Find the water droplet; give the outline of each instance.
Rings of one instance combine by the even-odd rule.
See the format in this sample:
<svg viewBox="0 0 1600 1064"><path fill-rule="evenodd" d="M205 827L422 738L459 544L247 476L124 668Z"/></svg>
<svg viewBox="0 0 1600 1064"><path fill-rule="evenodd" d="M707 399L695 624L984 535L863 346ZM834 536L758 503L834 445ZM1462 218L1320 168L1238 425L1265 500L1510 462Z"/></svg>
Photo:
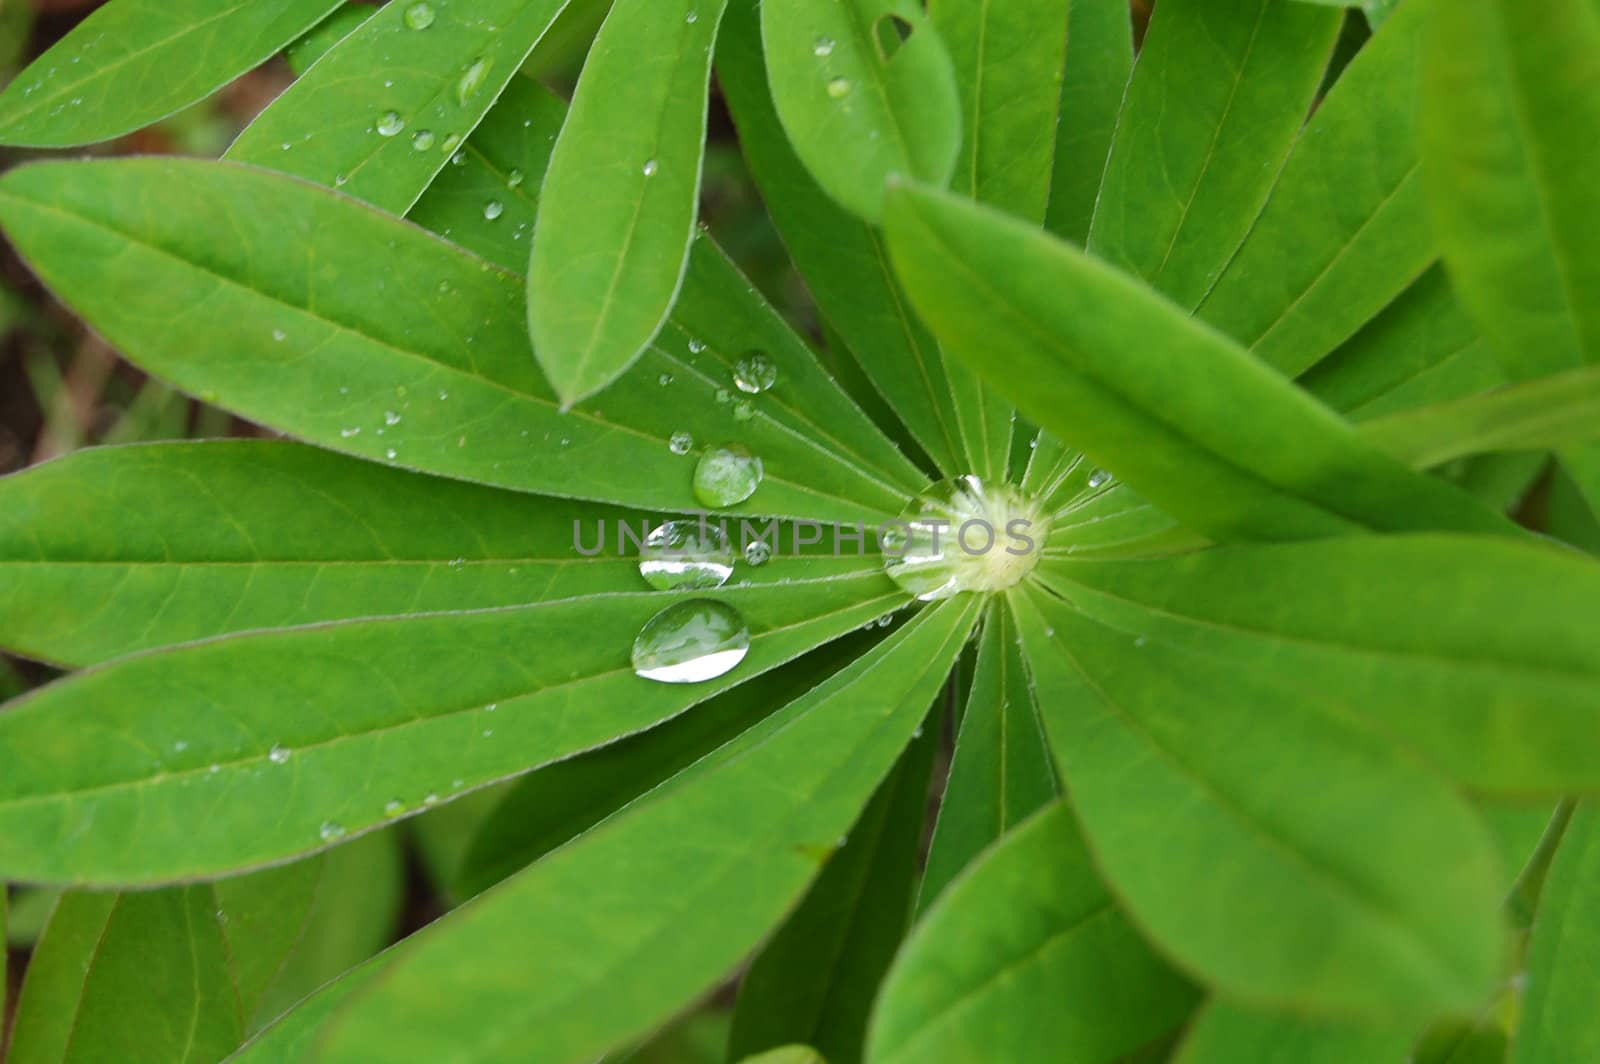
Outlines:
<svg viewBox="0 0 1600 1064"><path fill-rule="evenodd" d="M525 175L520 169L513 169L507 174L506 183L508 188L515 189L521 186L525 180Z"/></svg>
<svg viewBox="0 0 1600 1064"><path fill-rule="evenodd" d="M384 421L386 426L394 426L399 424L403 417L398 413L394 411L386 411L384 415Z"/></svg>
<svg viewBox="0 0 1600 1064"><path fill-rule="evenodd" d="M451 154L453 158L463 139L461 135L452 133L445 137L440 146L442 152Z"/></svg>
<svg viewBox="0 0 1600 1064"><path fill-rule="evenodd" d="M501 202L491 200L485 205L483 213L485 219L492 221L499 219L504 214L504 206Z"/></svg>
<svg viewBox="0 0 1600 1064"><path fill-rule="evenodd" d="M698 12L694 10L691 10L687 12L685 19L688 24L695 24L698 20Z"/></svg>
<svg viewBox="0 0 1600 1064"><path fill-rule="evenodd" d="M1096 469L1090 475L1087 483L1090 488L1098 489L1110 483L1113 479L1113 474L1106 470L1102 469Z"/></svg>
<svg viewBox="0 0 1600 1064"><path fill-rule="evenodd" d="M431 131L425 130L420 130L413 135L412 144L415 151L425 151L431 148L435 142L435 136Z"/></svg>
<svg viewBox="0 0 1600 1064"><path fill-rule="evenodd" d="M698 339L692 338L687 343L688 350L692 354L698 354L704 352L706 345Z"/></svg>
<svg viewBox="0 0 1600 1064"><path fill-rule="evenodd" d="M181 740L174 741L173 748L174 752L181 753L187 750L189 745L187 741Z"/></svg>
<svg viewBox="0 0 1600 1064"><path fill-rule="evenodd" d="M287 332L281 329L274 329L272 333L272 337L275 342L284 342L287 338Z"/></svg>
<svg viewBox="0 0 1600 1064"><path fill-rule="evenodd" d="M397 458L397 450L393 448L386 449L385 455L387 459L392 461Z"/></svg>
<svg viewBox="0 0 1600 1064"><path fill-rule="evenodd" d="M732 401L732 393L729 389L723 388L719 388L714 394L715 401L720 404L726 404Z"/></svg>
<svg viewBox="0 0 1600 1064"><path fill-rule="evenodd" d="M658 384L662 387L666 387L673 383L674 377L669 373L663 373L658 376Z"/></svg>
<svg viewBox="0 0 1600 1064"><path fill-rule="evenodd" d="M643 678L666 683L699 683L722 676L737 666L749 651L749 630L743 618L732 606L708 599L695 599L674 604L659 612L644 625L635 641L632 652L632 662L635 673Z"/></svg>
<svg viewBox="0 0 1600 1064"><path fill-rule="evenodd" d="M846 78L838 77L830 80L827 84L826 89L829 96L835 99L842 99L850 94L852 90L852 83Z"/></svg>
<svg viewBox="0 0 1600 1064"><path fill-rule="evenodd" d="M360 427L349 427L340 430L340 434L341 438L349 439L359 435L361 431Z"/></svg>
<svg viewBox="0 0 1600 1064"><path fill-rule="evenodd" d="M435 11L431 4L424 2L413 3L404 13L404 23L412 30L424 30L430 27L435 21Z"/></svg>
<svg viewBox="0 0 1600 1064"><path fill-rule="evenodd" d="M459 167L464 166L467 160L466 152L462 151L457 151L451 158L452 165Z"/></svg>
<svg viewBox="0 0 1600 1064"><path fill-rule="evenodd" d="M484 87L493 66L493 57L480 57L469 66L458 81L456 87L456 97L458 104L464 107L468 106L472 99Z"/></svg>
<svg viewBox="0 0 1600 1064"><path fill-rule="evenodd" d="M825 37L819 37L815 43L813 50L815 55L819 57L829 57L833 52L835 47L835 43L831 38Z"/></svg>
<svg viewBox="0 0 1600 1064"><path fill-rule="evenodd" d="M673 432L669 442L669 447L673 454L686 455L693 449L694 443L692 435L685 431Z"/></svg>
<svg viewBox="0 0 1600 1064"><path fill-rule="evenodd" d="M1048 519L1033 501L1006 484L985 484L973 475L938 482L916 497L879 538L888 576L919 600L932 601L965 592L991 592L1011 587L1029 575L1038 563L1048 532Z"/></svg>
<svg viewBox="0 0 1600 1064"><path fill-rule="evenodd" d="M650 159L645 162L642 168L644 176L649 177L654 176L658 171L659 165L656 159Z"/></svg>
<svg viewBox="0 0 1600 1064"><path fill-rule="evenodd" d="M761 460L740 444L714 447L702 456L695 471L693 483L695 496L703 504L713 509L732 506L749 499L756 491L762 481L763 467Z"/></svg>
<svg viewBox="0 0 1600 1064"><path fill-rule="evenodd" d="M751 394L757 394L767 391L775 385L778 375L777 366L770 356L759 350L751 350L742 355L736 362L734 369L734 383L741 391Z"/></svg>
<svg viewBox="0 0 1600 1064"><path fill-rule="evenodd" d="M770 543L765 538L758 538L751 541L744 546L744 557L747 563L754 567L759 567L764 565L771 559L773 551Z"/></svg>
<svg viewBox="0 0 1600 1064"><path fill-rule="evenodd" d="M381 136L392 137L401 132L405 127L405 120L396 111L389 111L380 118L375 129ZM283 145L287 151L288 145Z"/></svg>
<svg viewBox="0 0 1600 1064"><path fill-rule="evenodd" d="M393 799L385 803L383 810L385 817L394 818L403 814L406 810L405 803L398 799Z"/></svg>
<svg viewBox="0 0 1600 1064"><path fill-rule="evenodd" d="M755 416L755 406L749 399L740 399L733 404L732 410L734 419L738 421L748 421Z"/></svg>
<svg viewBox="0 0 1600 1064"><path fill-rule="evenodd" d="M341 825L332 821L324 821L319 830L319 836L323 842L330 842L343 837L346 833L346 829Z"/></svg>
<svg viewBox="0 0 1600 1064"><path fill-rule="evenodd" d="M723 586L733 571L734 555L726 536L718 525L698 519L682 519L667 522L650 531L641 550L639 568L644 579L656 590L707 590Z"/></svg>
<svg viewBox="0 0 1600 1064"><path fill-rule="evenodd" d="M280 765L287 763L290 759L292 755L292 751L284 746L278 745L274 745L269 751L268 757L271 763Z"/></svg>

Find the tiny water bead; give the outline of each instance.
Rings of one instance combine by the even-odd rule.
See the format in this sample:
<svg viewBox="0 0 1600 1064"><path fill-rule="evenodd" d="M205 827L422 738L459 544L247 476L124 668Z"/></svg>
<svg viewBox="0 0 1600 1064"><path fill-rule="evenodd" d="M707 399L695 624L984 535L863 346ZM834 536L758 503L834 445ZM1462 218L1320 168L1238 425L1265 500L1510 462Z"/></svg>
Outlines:
<svg viewBox="0 0 1600 1064"><path fill-rule="evenodd" d="M814 54L818 57L829 57L833 52L835 47L835 43L831 38L825 37L819 37L815 43L813 49Z"/></svg>
<svg viewBox="0 0 1600 1064"><path fill-rule="evenodd" d="M740 613L731 606L710 599L693 599L674 604L659 612L644 625L635 641L632 652L632 665L635 673L642 678L665 683L683 684L704 682L726 674L738 665L748 653L750 642L748 626Z"/></svg>
<svg viewBox="0 0 1600 1064"><path fill-rule="evenodd" d="M507 174L506 183L508 188L515 189L520 187L525 181L525 175L520 169L513 169Z"/></svg>
<svg viewBox="0 0 1600 1064"><path fill-rule="evenodd" d="M676 455L686 455L694 448L694 441L692 435L685 431L679 431L672 434L669 441L669 449Z"/></svg>
<svg viewBox="0 0 1600 1064"><path fill-rule="evenodd" d="M734 369L734 383L741 391L751 394L757 394L767 391L775 385L778 374L777 367L772 358L763 351L751 350L742 355L736 362Z"/></svg>
<svg viewBox="0 0 1600 1064"><path fill-rule="evenodd" d="M708 590L723 586L734 570L734 553L725 534L718 525L697 518L667 521L650 532L641 549L639 568L644 579L656 590Z"/></svg>
<svg viewBox="0 0 1600 1064"><path fill-rule="evenodd" d="M1037 503L1006 484L987 484L970 474L937 483L913 499L897 521L880 538L888 576L922 602L943 599L964 592L990 592L1007 589L1027 577L1037 565L1049 531L1048 517Z"/></svg>
<svg viewBox="0 0 1600 1064"><path fill-rule="evenodd" d="M1106 486L1114 479L1113 474L1106 470L1102 469L1097 469L1092 472L1087 481L1088 487L1096 489Z"/></svg>
<svg viewBox="0 0 1600 1064"><path fill-rule="evenodd" d="M773 552L772 546L764 537L752 540L745 545L743 553L746 562L753 567L759 567L764 565L771 559Z"/></svg>
<svg viewBox="0 0 1600 1064"><path fill-rule="evenodd" d="M417 151L425 151L431 148L435 142L435 136L430 130L420 130L414 134L412 141L413 148Z"/></svg>
<svg viewBox="0 0 1600 1064"><path fill-rule="evenodd" d="M504 213L504 205L498 201L490 201L485 206L483 213L486 220L493 221L499 219Z"/></svg>
<svg viewBox="0 0 1600 1064"><path fill-rule="evenodd" d="M853 85L847 78L838 77L828 81L826 88L828 95L835 99L842 99L850 94Z"/></svg>
<svg viewBox="0 0 1600 1064"><path fill-rule="evenodd" d="M714 509L732 506L749 499L757 490L763 477L762 461L741 444L717 446L709 450L702 456L695 470L693 485L695 496L704 505Z"/></svg>
<svg viewBox="0 0 1600 1064"><path fill-rule="evenodd" d="M431 4L424 2L410 4L403 16L406 27L418 31L427 29L433 25L436 15L435 11Z"/></svg>
<svg viewBox="0 0 1600 1064"><path fill-rule="evenodd" d="M644 176L649 177L653 176L658 172L659 166L658 160L650 159L643 164L642 171Z"/></svg>
<svg viewBox="0 0 1600 1064"><path fill-rule="evenodd" d="M268 756L270 761L274 764L283 764L288 762L292 756L292 752L287 748L280 745L274 745L270 750Z"/></svg>
<svg viewBox="0 0 1600 1064"><path fill-rule="evenodd" d="M456 98L459 105L465 108L485 85L493 65L493 57L479 57L463 73L456 86Z"/></svg>
<svg viewBox="0 0 1600 1064"><path fill-rule="evenodd" d="M341 825L332 821L327 821L322 824L319 830L319 836L322 841L327 842L335 841L343 837L346 833L346 829Z"/></svg>
<svg viewBox="0 0 1600 1064"><path fill-rule="evenodd" d="M733 404L733 416L736 421L747 421L753 418L756 412L754 404L749 399L740 399Z"/></svg>
<svg viewBox="0 0 1600 1064"><path fill-rule="evenodd" d="M390 111L381 116L376 126L376 130L382 137L393 137L400 133L405 127L405 120L396 111Z"/></svg>

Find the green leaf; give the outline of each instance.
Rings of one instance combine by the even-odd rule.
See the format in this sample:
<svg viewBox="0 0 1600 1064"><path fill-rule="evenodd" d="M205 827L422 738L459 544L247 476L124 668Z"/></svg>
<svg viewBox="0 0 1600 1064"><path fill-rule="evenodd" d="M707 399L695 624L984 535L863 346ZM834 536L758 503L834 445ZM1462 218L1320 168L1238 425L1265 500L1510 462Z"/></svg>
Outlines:
<svg viewBox="0 0 1600 1064"><path fill-rule="evenodd" d="M600 390L628 369L664 326L681 284L695 230L706 129L706 97L715 38L727 0L714 0L701 12L698 0L617 0L591 50L541 190L528 279L528 324L538 362L566 407Z"/></svg>
<svg viewBox="0 0 1600 1064"><path fill-rule="evenodd" d="M789 3L761 4L762 32L772 97L778 114L799 158L827 193L852 212L873 222L881 216L887 178L899 174L943 186L954 174L962 137L961 101L951 56L917 0L795 0Z"/></svg>
<svg viewBox="0 0 1600 1064"><path fill-rule="evenodd" d="M1088 240L1090 250L1113 265L1143 279L1187 311L1199 305L1255 221L1302 126L1323 77L1342 20L1339 13L1276 0L1241 0L1220 4L1205 0L1163 0L1153 15L1123 105Z"/></svg>
<svg viewBox="0 0 1600 1064"><path fill-rule="evenodd" d="M1102 1064L1122 1057L1179 1025L1192 1007L1197 993L1152 951L1100 883L1066 803L1056 803L1002 839L944 893L902 950L874 1011L867 1060L874 1064L932 1060L958 1062L1003 1060L1017 1064Z"/></svg>
<svg viewBox="0 0 1600 1064"><path fill-rule="evenodd" d="M1514 527L1454 488L1406 469L1361 438L1343 421L1218 333L1194 322L1131 278L1025 225L948 195L902 184L890 196L887 223L893 259L913 302L951 353L981 372L1026 415L1063 440L1070 440L1141 495L1195 531L1219 540L1310 538L1360 531L1441 528L1510 532Z"/></svg>
<svg viewBox="0 0 1600 1064"><path fill-rule="evenodd" d="M1462 303L1492 341L1511 378L1522 379L1600 360L1600 315L1589 296L1600 284L1600 246L1593 238L1600 216L1587 175L1600 166L1600 76L1593 59L1600 50L1600 9L1590 0L1555 0L1535 6L1511 0L1461 0L1433 5L1421 121L1427 187L1441 245Z"/></svg>
<svg viewBox="0 0 1600 1064"><path fill-rule="evenodd" d="M246 128L224 157L290 174L331 187L397 215L406 212L491 107L539 39L564 8L568 0L428 0L433 19L423 29L412 28L412 2L387 4L285 91Z"/></svg>
<svg viewBox="0 0 1600 1064"><path fill-rule="evenodd" d="M204 98L263 61L308 30L339 5L340 0L287 0L266 4L245 0L114 0L95 11L0 92L0 143L41 147L65 147L106 140L150 124Z"/></svg>
<svg viewBox="0 0 1600 1064"><path fill-rule="evenodd" d="M826 1060L812 1048L804 1046L785 1046L742 1059L741 1064L827 1064Z"/></svg>
<svg viewBox="0 0 1600 1064"><path fill-rule="evenodd" d="M1056 796L1058 788L1028 682L1012 618L998 602L987 612L971 689L960 726L923 877L918 906L924 911L977 855Z"/></svg>
<svg viewBox="0 0 1600 1064"><path fill-rule="evenodd" d="M872 1002L910 924L937 736L926 724L851 829L848 841L827 863L802 902L757 955L741 982L729 1045L730 1060L789 1043L813 1045L827 1060L860 1061Z"/></svg>
<svg viewBox="0 0 1600 1064"><path fill-rule="evenodd" d="M731 0L719 42L718 79L739 132L741 146L773 221L826 321L838 332L878 392L885 397L915 439L946 477L968 472L956 429L956 413L944 362L936 342L910 310L895 280L880 233L837 205L806 171L780 124L769 93L757 0Z"/></svg>
<svg viewBox="0 0 1600 1064"><path fill-rule="evenodd" d="M1415 1035L1402 1028L1358 1027L1261 1012L1218 999L1208 1004L1190 1028L1171 1064L1278 1064L1291 1061L1295 1064L1351 1064L1356 1061L1377 1064L1396 1064L1407 1059Z"/></svg>
<svg viewBox="0 0 1600 1064"><path fill-rule="evenodd" d="M316 26L284 49L284 57L296 77L303 76L310 67L376 13L376 9L365 4L346 2Z"/></svg>
<svg viewBox="0 0 1600 1064"><path fill-rule="evenodd" d="M1200 318L1246 345L1267 363L1295 377L1347 340L1413 283L1436 258L1420 181L1414 104L1420 83L1419 43L1429 0L1406 3L1358 53L1307 123L1259 220L1198 311Z"/></svg>
<svg viewBox="0 0 1600 1064"><path fill-rule="evenodd" d="M716 983L798 899L890 769L922 718L975 620L976 604L958 599L924 612L871 653L643 801L407 942L382 974L340 1014L326 1042L325 1061L395 1061L446 1056L458 1060L560 1061L589 1059L650 1030Z"/></svg>
<svg viewBox="0 0 1600 1064"><path fill-rule="evenodd" d="M128 357L178 386L335 450L456 478L546 494L592 497L655 509L691 510L694 459L669 450L673 433L729 425L717 443L736 437L764 460L766 478L744 512L876 522L902 508L906 490L774 417L756 417L735 428L712 396L724 383L724 348L756 336L790 337L768 309L714 286L696 299L741 314L694 345L717 348L719 356L695 359L689 336L676 335L645 362L627 390L606 396L609 417L590 407L563 415L527 352L521 281L411 226L299 181L233 165L149 159L85 164L45 164L12 171L0 182L0 220L43 278ZM792 371L812 388L821 371L808 371L802 347ZM371 248L385 248L385 269L374 274ZM665 391L657 379L663 372L675 378Z"/></svg>
<svg viewBox="0 0 1600 1064"><path fill-rule="evenodd" d="M69 1064L118 1060L159 1060L182 1064L209 1064L235 1049L241 1037L240 1005L234 995L220 912L213 887L208 884L144 893L64 894L32 959L20 999L8 1060L21 1064Z"/></svg>
<svg viewBox="0 0 1600 1064"><path fill-rule="evenodd" d="M82 451L0 481L0 643L32 657L74 665L91 664L140 650L235 632L353 618L514 605L609 592L644 590L635 558L623 555L654 523L646 516L594 505L562 503L392 470L296 444L260 441L214 441ZM583 556L600 541L603 553Z"/></svg>
<svg viewBox="0 0 1600 1064"><path fill-rule="evenodd" d="M1087 242L1091 221L1134 58L1130 6L1120 0L1074 0L1068 6L1067 50L1064 64L1049 205L1046 224L1053 233L1081 247Z"/></svg>
<svg viewBox="0 0 1600 1064"><path fill-rule="evenodd" d="M1600 671L1589 636L1600 619L1600 565L1573 553L1539 544L1449 536L1353 537L1313 543L1243 547L1146 562L1079 562L1051 557L1041 570L1049 584L1086 614L1109 626L1170 642L1264 683L1287 683L1306 698L1384 730L1474 790L1520 795L1591 791L1600 785L1595 727L1600 699Z"/></svg>
<svg viewBox="0 0 1600 1064"><path fill-rule="evenodd" d="M1167 954L1223 994L1304 1013L1410 1022L1475 1007L1499 975L1503 946L1499 917L1501 878L1492 842L1470 809L1447 783L1394 745L1374 726L1307 694L1302 677L1276 669L1245 670L1157 627L1128 628L1034 589L1013 597L1051 747L1100 870L1135 920Z"/></svg>
<svg viewBox="0 0 1600 1064"><path fill-rule="evenodd" d="M750 654L739 670L698 685L653 684L632 674L629 651L643 624L672 599L660 594L609 595L497 610L354 622L236 637L128 658L45 687L0 716L0 754L18 767L0 782L0 876L36 881L105 884L169 882L277 861L313 850L450 797L642 730L880 616L904 600L873 559L821 559L789 564L794 577L782 586L729 589L718 598L741 612L751 630Z"/></svg>
<svg viewBox="0 0 1600 1064"><path fill-rule="evenodd" d="M1528 962L1528 985L1522 1018L1511 1058L1514 1064L1578 1064L1600 1055L1600 1018L1593 1007L1596 983L1592 959L1600 943L1600 821L1593 806L1582 806L1572 818L1550 870L1534 925Z"/></svg>
<svg viewBox="0 0 1600 1064"><path fill-rule="evenodd" d="M1467 455L1494 452L1553 449L1600 439L1600 365L1537 378L1487 393L1392 414L1364 423L1362 434L1414 468L1429 469Z"/></svg>

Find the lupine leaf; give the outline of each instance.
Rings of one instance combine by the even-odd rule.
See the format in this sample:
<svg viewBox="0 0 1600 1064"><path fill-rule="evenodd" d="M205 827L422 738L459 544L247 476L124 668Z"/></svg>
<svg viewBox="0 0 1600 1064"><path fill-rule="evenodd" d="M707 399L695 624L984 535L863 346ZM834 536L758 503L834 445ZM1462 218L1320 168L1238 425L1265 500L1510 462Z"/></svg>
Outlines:
<svg viewBox="0 0 1600 1064"><path fill-rule="evenodd" d="M1291 376L1297 376L1350 337L1407 288L1437 258L1421 187L1414 113L1420 80L1419 39L1430 0L1411 0L1368 42L1339 78L1303 131L1259 220L1197 313L1201 318L1252 349L1259 357Z"/></svg>
<svg viewBox="0 0 1600 1064"><path fill-rule="evenodd" d="M977 616L973 604L956 600L923 613L865 657L624 813L410 941L338 1017L325 1043L325 1061L406 1061L443 1055L459 1060L588 1060L660 1023L722 977L799 897L908 742Z"/></svg>
<svg viewBox="0 0 1600 1064"><path fill-rule="evenodd" d="M722 383L703 371L676 386L693 400L665 403L656 374L689 371L665 354L646 361L630 392L606 397L611 418L588 408L563 415L528 354L520 280L412 227L302 182L232 165L160 160L126 160L91 164L47 164L11 171L0 183L0 219L43 277L131 358L180 387L334 449L429 472L543 494L593 497L659 509L693 509L693 457L671 453L668 442L698 410L701 424L721 423L726 415L710 397ZM760 417L739 425L739 437L764 460L766 476L747 511L788 515L814 507L818 517L873 520L899 511L905 495L874 472L831 456L827 446ZM726 332L735 344L758 329L736 318ZM386 248L387 269L372 273L371 247ZM845 501L832 488L876 500L865 507ZM210 239L218 229L232 234L227 242ZM763 320L768 332L782 333L779 323Z"/></svg>
<svg viewBox="0 0 1600 1064"><path fill-rule="evenodd" d="M1129 5L1117 0L1075 0L1069 5L1067 43L1047 224L1048 229L1077 246L1085 245L1122 102L1133 67L1133 33Z"/></svg>
<svg viewBox="0 0 1600 1064"><path fill-rule="evenodd" d="M961 143L962 120L957 81L949 53L917 0L795 0L789 3L761 5L762 32L772 97L778 114L799 158L824 189L850 211L872 222L881 216L886 179L897 173L942 186L952 177ZM837 149L842 141L852 145L848 153Z"/></svg>
<svg viewBox="0 0 1600 1064"><path fill-rule="evenodd" d="M115 0L99 8L0 92L0 143L61 148L105 140L150 124L204 98L294 40L340 4L340 0L281 0L267 5L248 0Z"/></svg>
<svg viewBox="0 0 1600 1064"><path fill-rule="evenodd" d="M663 327L682 282L695 229L706 128L706 95L715 39L727 0L617 0L592 47L541 190L528 279L528 321L536 356L565 407L600 390L631 366Z"/></svg>
<svg viewBox="0 0 1600 1064"><path fill-rule="evenodd" d="M1194 1004L1196 992L1152 951L1102 886L1066 803L1055 803L1000 840L948 889L918 926L891 973L874 1012L867 1060L873 1064L921 1061L1095 1064L1116 1060L1178 1026Z"/></svg>
<svg viewBox="0 0 1600 1064"><path fill-rule="evenodd" d="M831 1061L861 1060L872 1001L910 923L918 873L929 782L937 738L930 729L913 741L859 818L839 852L829 860L803 900L756 957L741 982L729 1045L731 1059L786 1045L807 1043Z"/></svg>
<svg viewBox="0 0 1600 1064"><path fill-rule="evenodd" d="M326 186L338 186L350 195L395 214L405 213L477 125L568 0L428 0L429 19L422 29L412 10L418 5L405 0L386 6L345 39L256 118L229 149L225 158L289 173Z"/></svg>
<svg viewBox="0 0 1600 1064"><path fill-rule="evenodd" d="M1275 1064L1292 1061L1296 1064L1352 1064L1357 1061L1373 1064L1398 1064L1406 1059L1415 1036L1402 1027L1364 1027L1314 1021L1259 1012L1218 999L1208 1004L1188 1031L1171 1064Z"/></svg>
<svg viewBox="0 0 1600 1064"><path fill-rule="evenodd" d="M1570 822L1546 882L1533 928L1524 1012L1511 1057L1514 1064L1579 1064L1600 1055L1600 1019L1594 1010L1595 976L1591 961L1600 938L1600 818L1592 805L1580 808Z"/></svg>
<svg viewBox="0 0 1600 1064"><path fill-rule="evenodd" d="M924 911L980 852L1057 796L1057 785L1022 660L1014 622L999 603L991 605L985 620L977 662L924 872L918 905Z"/></svg>
<svg viewBox="0 0 1600 1064"><path fill-rule="evenodd" d="M1088 240L1090 250L1117 267L1142 278L1187 311L1200 303L1251 228L1305 119L1326 68L1341 21L1339 13L1275 0L1240 0L1222 5L1203 0L1167 0L1156 7L1123 104Z"/></svg>
<svg viewBox="0 0 1600 1064"><path fill-rule="evenodd" d="M1371 529L1449 528L1478 531L1511 531L1510 524L1444 483L1413 473L1358 437L1348 425L1223 336L1183 316L1176 307L1103 263L1002 215L926 189L901 184L889 198L888 231L897 269L915 304L951 354L968 362L1043 427L1074 443L1144 497L1197 532L1219 539L1313 538Z"/></svg>
<svg viewBox="0 0 1600 1064"><path fill-rule="evenodd" d="M806 571L831 570L836 575L722 592L719 597L742 613L752 631L749 658L734 673L700 685L655 684L633 675L628 659L635 635L671 598L656 594L615 595L496 610L365 621L237 637L133 657L44 688L0 717L0 754L17 767L0 784L0 875L37 881L106 884L167 882L277 861L317 849L437 801L639 731L881 615L901 598L875 562L849 558L808 561Z"/></svg>
<svg viewBox="0 0 1600 1064"><path fill-rule="evenodd" d="M1492 841L1452 788L1370 725L1303 697L1296 674L1258 668L1249 672L1165 636L1108 625L1035 588L1014 598L1050 744L1106 883L1163 952L1221 992L1302 1012L1420 1022L1437 1013L1470 1009L1489 991L1501 965L1500 876Z"/></svg>

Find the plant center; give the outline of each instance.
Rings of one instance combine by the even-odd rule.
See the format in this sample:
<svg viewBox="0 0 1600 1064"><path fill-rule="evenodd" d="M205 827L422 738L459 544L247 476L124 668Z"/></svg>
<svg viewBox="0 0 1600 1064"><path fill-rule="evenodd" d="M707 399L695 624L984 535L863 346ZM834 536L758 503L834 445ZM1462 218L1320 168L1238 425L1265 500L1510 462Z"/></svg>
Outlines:
<svg viewBox="0 0 1600 1064"><path fill-rule="evenodd" d="M914 498L899 518L879 536L888 575L919 600L932 601L965 592L985 593L1005 590L1025 579L1036 567L1049 533L1048 519L1039 505L1007 483L987 483L970 474L937 483Z"/></svg>

